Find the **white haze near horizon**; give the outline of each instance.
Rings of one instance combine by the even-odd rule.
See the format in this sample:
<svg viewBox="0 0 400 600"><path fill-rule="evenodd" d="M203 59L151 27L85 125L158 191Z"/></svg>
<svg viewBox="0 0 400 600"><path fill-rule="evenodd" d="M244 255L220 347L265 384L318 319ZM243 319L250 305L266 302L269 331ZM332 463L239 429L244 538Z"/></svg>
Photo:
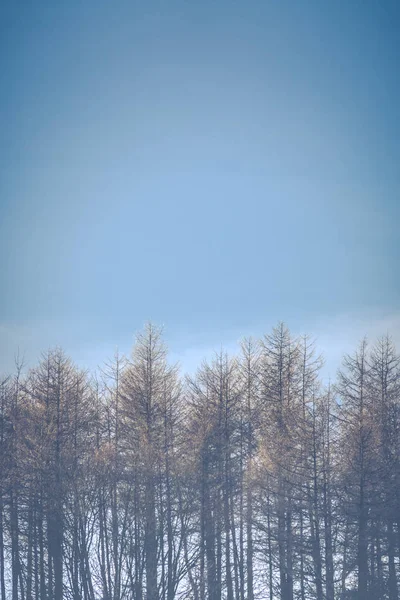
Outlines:
<svg viewBox="0 0 400 600"><path fill-rule="evenodd" d="M6 375L13 372L17 355L23 359L25 370L35 366L42 353L55 346L60 346L78 367L94 372L113 356L116 350L125 356L129 356L139 329L118 340L104 340L94 346L90 344L75 345L73 338L67 331L55 338L52 329L54 324L50 321L37 326L15 327L0 324L0 375ZM295 337L307 334L315 343L316 354L321 354L324 360L321 375L323 382L334 381L344 355L353 353L364 336L372 346L377 339L388 334L400 352L400 312L383 314L339 315L333 317L317 318L301 327L291 327L290 323L283 320ZM249 328L243 331L236 330L220 333L213 331L199 336L174 332L167 324L154 324L163 326L164 339L168 347L170 363L178 363L182 374L194 375L204 360L210 361L217 351L223 350L232 356L240 353L240 341L247 336L257 340L268 334L277 323L267 323L261 329Z"/></svg>

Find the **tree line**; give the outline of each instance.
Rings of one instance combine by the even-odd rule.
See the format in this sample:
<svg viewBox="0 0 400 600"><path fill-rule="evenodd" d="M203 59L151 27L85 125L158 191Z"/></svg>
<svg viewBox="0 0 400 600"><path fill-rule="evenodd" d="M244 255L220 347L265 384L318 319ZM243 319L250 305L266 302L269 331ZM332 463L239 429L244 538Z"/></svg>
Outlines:
<svg viewBox="0 0 400 600"><path fill-rule="evenodd" d="M0 379L0 600L314 600L398 600L400 577L400 360L390 336L383 337L370 347L364 339L353 354L345 356L335 382L325 386L321 380L322 361L310 336L296 338L280 323L260 340L244 339L237 357L219 351L212 360L202 363L193 377L181 377L178 368L170 363L160 329L150 324L138 335L130 358L117 354L95 375L78 369L60 348L46 352L37 366L25 373L18 359L14 373Z"/></svg>

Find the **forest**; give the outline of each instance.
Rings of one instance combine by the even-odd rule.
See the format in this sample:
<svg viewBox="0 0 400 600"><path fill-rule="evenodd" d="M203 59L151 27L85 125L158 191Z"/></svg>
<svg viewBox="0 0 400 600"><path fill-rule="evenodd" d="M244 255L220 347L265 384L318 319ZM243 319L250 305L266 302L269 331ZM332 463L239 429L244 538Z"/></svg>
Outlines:
<svg viewBox="0 0 400 600"><path fill-rule="evenodd" d="M149 323L137 337L130 357L117 354L94 373L81 370L58 347L43 354L37 366L27 370L17 357L14 371L0 378L0 600L398 600L400 581L400 358L389 334L370 343L364 338L352 354L345 355L335 380L327 384L320 375L323 362L312 337L294 335L281 323L259 339L243 339L237 357L221 351L202 363L194 375L186 376L170 361L161 329Z"/></svg>

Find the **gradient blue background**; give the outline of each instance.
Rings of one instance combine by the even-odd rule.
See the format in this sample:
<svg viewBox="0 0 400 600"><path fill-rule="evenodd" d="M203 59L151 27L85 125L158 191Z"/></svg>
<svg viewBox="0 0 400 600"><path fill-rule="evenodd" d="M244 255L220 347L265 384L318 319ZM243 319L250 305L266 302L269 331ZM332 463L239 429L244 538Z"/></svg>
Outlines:
<svg viewBox="0 0 400 600"><path fill-rule="evenodd" d="M0 159L0 359L8 369L18 346L32 365L41 350L59 343L83 365L93 366L112 353L115 345L128 349L134 332L149 319L166 326L166 336L174 355L189 369L210 347L231 346L241 334L262 334L281 318L297 333L306 330L319 336L333 370L340 352L365 333L393 332L400 342L399 222L400 160L400 6L398 2L359 1L161 2L71 2L3 3L1 8Z"/></svg>

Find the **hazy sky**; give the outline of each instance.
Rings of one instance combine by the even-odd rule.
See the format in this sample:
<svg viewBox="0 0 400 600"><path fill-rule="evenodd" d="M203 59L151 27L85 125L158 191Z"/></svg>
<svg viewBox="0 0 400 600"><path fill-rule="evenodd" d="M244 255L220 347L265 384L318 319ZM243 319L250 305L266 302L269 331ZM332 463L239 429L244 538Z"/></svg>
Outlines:
<svg viewBox="0 0 400 600"><path fill-rule="evenodd" d="M128 350L134 333L149 319L165 326L166 337L173 352L187 369L212 347L231 346L240 335L264 333L281 318L295 333L306 330L317 335L333 369L341 351L357 341L364 332L373 335L390 328L400 343L400 68L400 3L375 0L239 1L41 2L1 3L0 153L0 348L1 370L8 369L18 345L31 365L40 351L59 343L81 364L92 366L113 353L114 345Z"/></svg>

